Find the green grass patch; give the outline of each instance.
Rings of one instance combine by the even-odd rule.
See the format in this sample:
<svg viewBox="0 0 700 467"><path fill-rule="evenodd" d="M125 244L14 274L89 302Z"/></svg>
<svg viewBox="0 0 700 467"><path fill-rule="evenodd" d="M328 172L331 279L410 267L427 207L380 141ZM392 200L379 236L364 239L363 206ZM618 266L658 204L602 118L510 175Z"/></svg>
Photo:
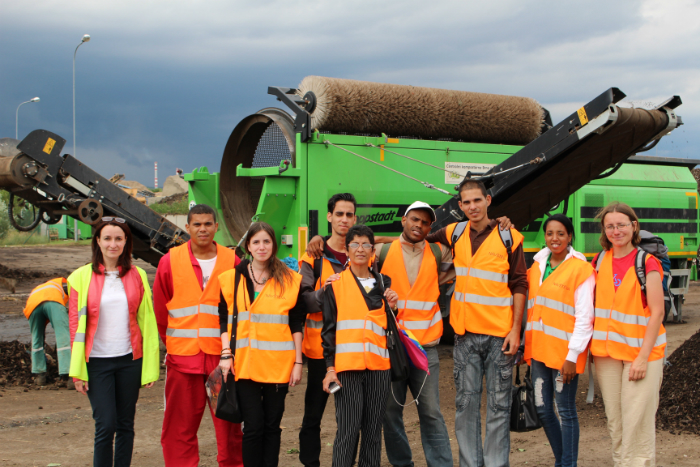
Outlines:
<svg viewBox="0 0 700 467"><path fill-rule="evenodd" d="M162 215L187 215L189 211L189 202L186 196L182 200L169 204L163 202L159 203L151 204L149 207L156 212Z"/></svg>
<svg viewBox="0 0 700 467"><path fill-rule="evenodd" d="M49 244L49 238L37 231L31 232L21 232L11 229L0 239L0 246L25 245L30 245Z"/></svg>

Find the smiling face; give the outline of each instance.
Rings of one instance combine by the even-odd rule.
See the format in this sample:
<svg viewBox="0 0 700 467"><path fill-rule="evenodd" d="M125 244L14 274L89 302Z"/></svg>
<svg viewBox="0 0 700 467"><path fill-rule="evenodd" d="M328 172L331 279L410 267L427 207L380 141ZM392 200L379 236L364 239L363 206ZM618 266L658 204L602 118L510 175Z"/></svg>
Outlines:
<svg viewBox="0 0 700 467"><path fill-rule="evenodd" d="M332 213L327 213L327 221L331 223L331 228L334 233L343 237L347 234L348 230L354 225L356 220L355 211L355 207L353 202L341 200L336 202L335 206Z"/></svg>
<svg viewBox="0 0 700 467"><path fill-rule="evenodd" d="M218 229L218 224L214 220L214 216L210 214L192 214L189 222L186 226L186 229L190 236L191 241L199 247L202 248L206 248L211 245L214 240L214 236Z"/></svg>
<svg viewBox="0 0 700 467"><path fill-rule="evenodd" d="M461 209L470 221L475 222L481 222L486 216L488 207L491 203L491 195L484 195L481 190L477 188L463 190L460 194L460 198L459 205Z"/></svg>
<svg viewBox="0 0 700 467"><path fill-rule="evenodd" d="M417 243L425 239L430 232L432 221L430 214L425 209L413 209L406 214L402 219L403 231L404 236L410 243Z"/></svg>
<svg viewBox="0 0 700 467"><path fill-rule="evenodd" d="M572 237L567 231L565 226L560 222L552 220L548 222L546 226L545 237L546 245L554 255L558 255L567 250L567 248L571 241Z"/></svg>
<svg viewBox="0 0 700 467"><path fill-rule="evenodd" d="M272 256L274 248L272 239L267 231L261 230L252 236L248 242L246 248L256 261L264 264Z"/></svg>
<svg viewBox="0 0 700 467"><path fill-rule="evenodd" d="M123 229L117 226L111 225L107 225L101 230L100 235L97 239L97 243L104 259L110 259L117 262L124 249L126 242L126 236Z"/></svg>
<svg viewBox="0 0 700 467"><path fill-rule="evenodd" d="M374 251L374 247L367 236L356 236L350 240L347 248L349 260L358 267L368 267L370 259ZM369 249L366 245L370 245Z"/></svg>
<svg viewBox="0 0 700 467"><path fill-rule="evenodd" d="M626 214L618 212L610 212L605 215L603 222L606 237L614 247L624 247L632 241L636 226L636 222L631 220Z"/></svg>

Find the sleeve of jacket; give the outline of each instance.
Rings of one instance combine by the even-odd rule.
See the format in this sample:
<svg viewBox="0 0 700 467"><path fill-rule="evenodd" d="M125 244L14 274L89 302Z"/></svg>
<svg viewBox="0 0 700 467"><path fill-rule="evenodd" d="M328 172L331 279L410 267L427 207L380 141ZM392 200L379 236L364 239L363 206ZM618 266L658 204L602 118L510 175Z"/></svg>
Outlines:
<svg viewBox="0 0 700 467"><path fill-rule="evenodd" d="M306 306L306 313L310 314L320 312L322 311L321 306L317 299L315 292L316 279L314 275L313 267L306 262L302 262L299 272L302 276L301 286L300 291L302 304Z"/></svg>
<svg viewBox="0 0 700 467"><path fill-rule="evenodd" d="M143 286L143 296L137 314L137 321L141 330L143 342L143 356L141 384L144 385L158 380L160 375L160 363L159 359L160 355L158 335L158 327L152 301L151 291L145 271L137 267Z"/></svg>
<svg viewBox="0 0 700 467"><path fill-rule="evenodd" d="M582 352L586 350L587 346L593 335L595 311L594 310L594 299L596 274L593 271L589 278L577 288L574 295L575 303L575 307L574 311L575 321L573 333L568 346L569 350L566 359L567 360L575 363Z"/></svg>
<svg viewBox="0 0 700 467"><path fill-rule="evenodd" d="M158 332L163 343L166 344L166 333L168 322L168 311L166 305L172 298L173 294L173 283L170 264L170 255L168 253L161 258L157 269L153 292L153 307L157 324Z"/></svg>
<svg viewBox="0 0 700 467"><path fill-rule="evenodd" d="M307 313L307 308L303 298L301 289L300 289L295 306L289 311L289 325L291 333L303 332Z"/></svg>
<svg viewBox="0 0 700 467"><path fill-rule="evenodd" d="M519 293L527 296L528 287L527 268L524 256L523 244L521 242L516 249L509 255L508 287L513 295Z"/></svg>
<svg viewBox="0 0 700 467"><path fill-rule="evenodd" d="M329 286L324 289L318 289L322 291L321 295L323 306L323 325L321 333L324 359L327 367L335 366L336 335L337 315L337 304L332 286Z"/></svg>

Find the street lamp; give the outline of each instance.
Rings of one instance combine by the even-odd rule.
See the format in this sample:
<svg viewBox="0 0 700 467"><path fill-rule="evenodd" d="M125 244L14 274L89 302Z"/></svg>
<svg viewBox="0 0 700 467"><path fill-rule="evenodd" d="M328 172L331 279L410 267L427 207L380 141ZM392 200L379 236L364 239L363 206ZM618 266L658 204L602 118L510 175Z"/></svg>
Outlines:
<svg viewBox="0 0 700 467"><path fill-rule="evenodd" d="M35 102L39 102L41 98L37 97L35 97L27 101L23 102L17 107L16 116L16 138L14 139L18 139L18 115L19 109L23 104Z"/></svg>
<svg viewBox="0 0 700 467"><path fill-rule="evenodd" d="M74 52L73 63L73 148L73 157L77 156L76 155L76 137L75 114L75 70L76 56L78 48L84 43L90 41L90 35L86 34L82 37L80 45L79 43ZM79 238L77 220L78 219L74 219L74 240L78 242Z"/></svg>
<svg viewBox="0 0 700 467"><path fill-rule="evenodd" d="M77 156L76 155L76 140L75 117L75 70L76 56L78 48L84 43L89 42L91 38L89 34L85 34L82 38L81 42L76 48L74 53L73 64L73 144L74 148L73 153L73 157Z"/></svg>

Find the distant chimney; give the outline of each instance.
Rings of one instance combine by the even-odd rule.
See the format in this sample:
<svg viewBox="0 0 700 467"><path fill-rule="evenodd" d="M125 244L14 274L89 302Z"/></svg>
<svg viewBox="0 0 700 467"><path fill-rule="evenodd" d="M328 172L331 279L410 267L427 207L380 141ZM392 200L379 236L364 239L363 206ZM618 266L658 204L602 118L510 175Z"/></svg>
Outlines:
<svg viewBox="0 0 700 467"><path fill-rule="evenodd" d="M156 161L154 164L155 175L154 186L155 189L159 188L158 187L158 165Z"/></svg>

